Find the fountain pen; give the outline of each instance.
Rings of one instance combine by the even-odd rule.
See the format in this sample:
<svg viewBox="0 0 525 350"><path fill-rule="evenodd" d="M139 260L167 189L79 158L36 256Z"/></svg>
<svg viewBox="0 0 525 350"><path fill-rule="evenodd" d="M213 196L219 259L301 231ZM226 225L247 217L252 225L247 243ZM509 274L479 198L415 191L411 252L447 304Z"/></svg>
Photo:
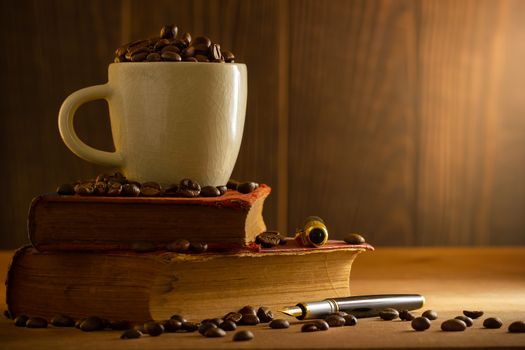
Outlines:
<svg viewBox="0 0 525 350"><path fill-rule="evenodd" d="M300 320L323 317L334 312L343 311L353 315L358 318L378 316L381 310L388 308L393 308L397 310L414 310L422 307L426 299L422 295L414 294L392 294L390 295L378 295L356 296L326 299L321 301L307 302L302 302L290 307L286 307L278 311L294 317Z"/></svg>

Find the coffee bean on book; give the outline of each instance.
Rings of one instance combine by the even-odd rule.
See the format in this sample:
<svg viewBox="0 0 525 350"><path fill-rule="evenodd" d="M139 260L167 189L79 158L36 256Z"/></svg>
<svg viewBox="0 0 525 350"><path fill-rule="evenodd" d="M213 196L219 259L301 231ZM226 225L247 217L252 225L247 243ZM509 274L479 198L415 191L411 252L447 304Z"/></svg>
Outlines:
<svg viewBox="0 0 525 350"><path fill-rule="evenodd" d="M122 334L120 338L123 339L135 339L139 338L144 334L140 331L135 329L129 329L122 333Z"/></svg>
<svg viewBox="0 0 525 350"><path fill-rule="evenodd" d="M357 318L353 315L347 315L342 317L345 319L345 326L355 326L357 323Z"/></svg>
<svg viewBox="0 0 525 350"><path fill-rule="evenodd" d="M379 312L379 314L380 318L384 320L393 320L397 318L398 318L399 314L397 310L392 308L386 308Z"/></svg>
<svg viewBox="0 0 525 350"><path fill-rule="evenodd" d="M444 321L441 325L441 329L448 332L451 331L463 331L467 328L466 323L460 320L456 319L451 319Z"/></svg>
<svg viewBox="0 0 525 350"><path fill-rule="evenodd" d="M220 195L224 195L226 192L228 188L226 186L222 185L223 186L217 186L218 191L219 189Z"/></svg>
<svg viewBox="0 0 525 350"><path fill-rule="evenodd" d="M212 186L206 186L201 189L200 195L204 197L217 197L221 195L221 194L220 190L216 187Z"/></svg>
<svg viewBox="0 0 525 350"><path fill-rule="evenodd" d="M469 317L462 315L458 316L454 318L457 319L464 321L467 326L467 327L471 327L473 324L473 320Z"/></svg>
<svg viewBox="0 0 525 350"><path fill-rule="evenodd" d="M83 331L88 332L95 331L99 331L104 329L104 321L100 318L95 316L91 316L82 321L80 325L80 329Z"/></svg>
<svg viewBox="0 0 525 350"><path fill-rule="evenodd" d="M281 236L279 232L275 231L265 231L256 236L256 240L255 242L265 248L270 248L279 245L281 240Z"/></svg>
<svg viewBox="0 0 525 350"><path fill-rule="evenodd" d="M345 325L346 321L344 318L344 317L337 315L329 315L324 319L330 327L340 327Z"/></svg>
<svg viewBox="0 0 525 350"><path fill-rule="evenodd" d="M60 315L53 317L51 321L51 324L56 327L74 327L75 325L75 320L67 316L63 315Z"/></svg>
<svg viewBox="0 0 525 350"><path fill-rule="evenodd" d="M120 193L124 196L131 197L136 197L140 195L140 187L135 184L124 184L122 187L122 192Z"/></svg>
<svg viewBox="0 0 525 350"><path fill-rule="evenodd" d="M365 243L365 241L364 237L359 234L355 233L353 233L344 237L344 241L349 244L357 245Z"/></svg>
<svg viewBox="0 0 525 350"><path fill-rule="evenodd" d="M425 310L427 311L423 312L422 316L425 317L430 320L436 320L438 317L438 315L436 311L432 310Z"/></svg>
<svg viewBox="0 0 525 350"><path fill-rule="evenodd" d="M474 311L464 310L463 313L466 316L471 318L472 319L476 319L482 316L485 313L482 311Z"/></svg>
<svg viewBox="0 0 525 350"><path fill-rule="evenodd" d="M508 332L513 333L525 333L525 322L523 321L515 321L510 324L508 328Z"/></svg>
<svg viewBox="0 0 525 350"><path fill-rule="evenodd" d="M172 252L185 253L189 251L190 247L190 242L187 240L183 239L179 239L166 245L166 250Z"/></svg>
<svg viewBox="0 0 525 350"><path fill-rule="evenodd" d="M301 328L301 332L315 332L319 330L315 324L315 323L305 323Z"/></svg>
<svg viewBox="0 0 525 350"><path fill-rule="evenodd" d="M14 321L15 326L20 327L26 327L26 324L29 318L28 316L24 315L20 315L15 318Z"/></svg>
<svg viewBox="0 0 525 350"><path fill-rule="evenodd" d="M180 196L185 197L195 197L199 196L201 190L201 186L195 181L185 178L187 179L182 179L179 184L178 192L176 193Z"/></svg>
<svg viewBox="0 0 525 350"><path fill-rule="evenodd" d="M273 329L282 329L289 328L290 325L288 320L282 319L275 319L270 322L269 327Z"/></svg>
<svg viewBox="0 0 525 350"><path fill-rule="evenodd" d="M155 182L146 182L144 183L143 183L141 188L140 190L142 195L145 196L153 196L151 197L159 196L162 192L162 190L161 185Z"/></svg>
<svg viewBox="0 0 525 350"><path fill-rule="evenodd" d="M253 333L251 331L247 330L241 330L243 331L236 332L233 337L233 341L248 341L253 339L254 337Z"/></svg>
<svg viewBox="0 0 525 350"><path fill-rule="evenodd" d="M63 195L74 195L75 193L75 189L73 185L68 183L58 186L56 191L58 194Z"/></svg>
<svg viewBox="0 0 525 350"><path fill-rule="evenodd" d="M492 329L496 329L501 328L501 327L503 323L501 319L497 317L491 317L484 320L483 325L486 328Z"/></svg>
<svg viewBox="0 0 525 350"><path fill-rule="evenodd" d="M258 183L254 182L244 182L246 183L242 183L237 186L237 191L244 194L247 194L252 192L259 187Z"/></svg>
<svg viewBox="0 0 525 350"><path fill-rule="evenodd" d="M216 328L210 328L203 334L207 337L223 337L227 334L226 333L223 329L215 327Z"/></svg>
<svg viewBox="0 0 525 350"><path fill-rule="evenodd" d="M412 328L417 331L423 331L429 328L430 328L431 324L430 320L429 320L425 317L417 317L413 319L411 323Z"/></svg>
<svg viewBox="0 0 525 350"><path fill-rule="evenodd" d="M219 329L220 328L226 331L231 331L236 330L237 326L237 325L233 320L229 319L227 319L219 325Z"/></svg>
<svg viewBox="0 0 525 350"><path fill-rule="evenodd" d="M262 306L258 309L257 314L257 315L261 323L267 323L273 320L273 312L267 307Z"/></svg>
<svg viewBox="0 0 525 350"><path fill-rule="evenodd" d="M112 182L108 184L107 189L107 196L120 196L122 191L122 184L121 184L118 182Z"/></svg>
<svg viewBox="0 0 525 350"><path fill-rule="evenodd" d="M80 195L83 196L89 196L94 194L94 190L95 188L94 183L88 182L84 182L86 183L81 183L75 186L75 192Z"/></svg>
<svg viewBox="0 0 525 350"><path fill-rule="evenodd" d="M95 183L95 186L94 193L101 196L105 195L107 192L108 187L106 182L99 181Z"/></svg>
<svg viewBox="0 0 525 350"><path fill-rule="evenodd" d="M318 319L314 322L319 331L325 331L329 329L330 327L329 323L327 321ZM338 316L336 317L340 317L342 316Z"/></svg>

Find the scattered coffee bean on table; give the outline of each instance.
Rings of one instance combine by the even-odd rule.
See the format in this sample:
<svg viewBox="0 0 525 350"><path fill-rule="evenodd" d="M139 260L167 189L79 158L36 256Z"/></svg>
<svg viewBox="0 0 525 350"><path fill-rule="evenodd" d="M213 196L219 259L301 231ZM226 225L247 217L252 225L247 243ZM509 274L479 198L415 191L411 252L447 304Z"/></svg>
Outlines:
<svg viewBox="0 0 525 350"><path fill-rule="evenodd" d="M126 320L119 320L117 321L111 321L109 325L109 329L110 328L113 330L127 330L133 328L133 327L132 323Z"/></svg>
<svg viewBox="0 0 525 350"><path fill-rule="evenodd" d="M200 325L199 323L193 322L183 322L182 325L182 330L186 331L187 332L194 332L198 330Z"/></svg>
<svg viewBox="0 0 525 350"><path fill-rule="evenodd" d="M357 245L362 244L366 242L364 237L359 234L355 233L353 233L344 237L344 241L349 244Z"/></svg>
<svg viewBox="0 0 525 350"><path fill-rule="evenodd" d="M203 242L190 242L189 250L195 253L202 253L207 251L208 247L207 243Z"/></svg>
<svg viewBox="0 0 525 350"><path fill-rule="evenodd" d="M451 319L444 321L441 325L441 329L448 332L453 331L464 331L467 327L466 323L464 321L456 319Z"/></svg>
<svg viewBox="0 0 525 350"><path fill-rule="evenodd" d="M257 189L259 186L259 184L255 182L244 182L246 183L242 183L237 186L237 191L241 193L246 194L250 193Z"/></svg>
<svg viewBox="0 0 525 350"><path fill-rule="evenodd" d="M305 323L301 328L301 332L314 332L318 331L318 329L315 323Z"/></svg>
<svg viewBox="0 0 525 350"><path fill-rule="evenodd" d="M466 316L471 318L472 319L476 319L482 316L485 313L482 311L472 311L464 310L463 313Z"/></svg>
<svg viewBox="0 0 525 350"><path fill-rule="evenodd" d="M242 330L237 332L236 332L233 337L233 340L236 341L248 341L253 339L254 337L253 333L251 331L247 330Z"/></svg>
<svg viewBox="0 0 525 350"><path fill-rule="evenodd" d="M458 316L454 318L457 319L464 321L467 326L467 327L471 327L473 324L473 320L469 317L462 315Z"/></svg>
<svg viewBox="0 0 525 350"><path fill-rule="evenodd" d="M510 324L508 328L508 332L513 333L525 333L525 321L515 321Z"/></svg>
<svg viewBox="0 0 525 350"><path fill-rule="evenodd" d="M242 315L247 314L251 314L256 315L257 313L257 309L254 307L250 305L247 305L243 307L239 310L239 313Z"/></svg>
<svg viewBox="0 0 525 350"><path fill-rule="evenodd" d="M223 329L215 327L216 328L210 328L203 334L207 337L223 337L227 334L226 333Z"/></svg>
<svg viewBox="0 0 525 350"><path fill-rule="evenodd" d="M403 310L399 312L399 318L404 321L412 321L415 317L414 315L407 310Z"/></svg>
<svg viewBox="0 0 525 350"><path fill-rule="evenodd" d="M187 240L183 239L179 239L166 245L166 250L171 252L184 253L188 252L190 248L190 242Z"/></svg>
<svg viewBox="0 0 525 350"><path fill-rule="evenodd" d="M226 331L232 331L236 330L237 326L237 325L233 320L229 319L227 319L219 325L219 329L220 328Z"/></svg>
<svg viewBox="0 0 525 350"><path fill-rule="evenodd" d="M83 319L76 320L75 323L75 328L80 329L80 326L82 323L86 318L81 318Z"/></svg>
<svg viewBox="0 0 525 350"><path fill-rule="evenodd" d="M246 313L248 314L243 314L240 322L244 325L256 325L260 323L260 321L257 315Z"/></svg>
<svg viewBox="0 0 525 350"><path fill-rule="evenodd" d="M494 329L500 329L503 323L501 319L497 317L489 317L484 320L483 325L485 328Z"/></svg>
<svg viewBox="0 0 525 350"><path fill-rule="evenodd" d="M226 322L226 320L230 320L236 323L239 323L242 318L242 314L238 312L230 312L223 317L223 318Z"/></svg>
<svg viewBox="0 0 525 350"><path fill-rule="evenodd" d="M267 323L273 320L273 312L267 307L262 306L258 309L257 314L257 315L261 323Z"/></svg>
<svg viewBox="0 0 525 350"><path fill-rule="evenodd" d="M265 231L256 236L256 240L255 242L265 248L270 248L279 245L281 240L281 236L279 232L275 231Z"/></svg>
<svg viewBox="0 0 525 350"><path fill-rule="evenodd" d="M104 321L100 318L95 316L91 316L82 321L79 328L83 331L88 332L95 331L99 331L104 329Z"/></svg>
<svg viewBox="0 0 525 350"><path fill-rule="evenodd" d="M74 327L75 325L75 320L67 316L63 315L60 315L53 317L51 321L51 324L56 327Z"/></svg>
<svg viewBox="0 0 525 350"><path fill-rule="evenodd" d="M170 317L170 319L172 319L177 320L183 323L187 322L187 321L183 316L178 314L175 314Z"/></svg>
<svg viewBox="0 0 525 350"><path fill-rule="evenodd" d="M399 317L399 313L396 309L390 308L386 308L381 311L380 311L379 315L381 319L386 320L388 321L393 320Z"/></svg>
<svg viewBox="0 0 525 350"><path fill-rule="evenodd" d="M325 331L329 329L330 327L329 323L327 321L318 319L314 322L319 331ZM340 317L340 316L335 315L335 316Z"/></svg>
<svg viewBox="0 0 525 350"><path fill-rule="evenodd" d="M429 320L425 317L417 317L413 319L411 323L412 328L417 331L424 331L429 328L430 328L431 324L430 320Z"/></svg>
<svg viewBox="0 0 525 350"><path fill-rule="evenodd" d="M342 316L331 314L333 315L329 315L324 319L330 327L341 327L345 325L346 321Z"/></svg>
<svg viewBox="0 0 525 350"><path fill-rule="evenodd" d="M221 318L212 318L214 319L209 319L209 322L213 323L218 326L219 326L225 321Z"/></svg>
<svg viewBox="0 0 525 350"><path fill-rule="evenodd" d="M150 335L151 336L157 336L161 335L164 331L164 328L160 323L156 322L149 322L144 325L144 326L146 333Z"/></svg>
<svg viewBox="0 0 525 350"><path fill-rule="evenodd" d="M345 326L355 326L357 323L357 318L353 315L350 314L342 317L345 319Z"/></svg>
<svg viewBox="0 0 525 350"><path fill-rule="evenodd" d="M18 327L26 327L26 324L29 318L28 316L24 315L19 315L21 316L17 316L14 320L14 325Z"/></svg>
<svg viewBox="0 0 525 350"><path fill-rule="evenodd" d="M207 323L201 323L199 327L198 328L198 332L203 335L205 335L205 334L209 329L213 328L217 328L217 325L213 323L209 322L205 322Z"/></svg>
<svg viewBox="0 0 525 350"><path fill-rule="evenodd" d="M31 317L27 320L26 325L26 327L29 328L47 328L48 323L46 319L39 317Z"/></svg>
<svg viewBox="0 0 525 350"><path fill-rule="evenodd" d="M182 322L178 320L174 319L170 319L163 322L162 325L164 329L164 332L169 333L173 333L178 331L182 329Z"/></svg>
<svg viewBox="0 0 525 350"><path fill-rule="evenodd" d="M273 329L285 329L290 327L289 321L284 319L275 319L270 322L269 327Z"/></svg>
<svg viewBox="0 0 525 350"><path fill-rule="evenodd" d="M135 339L140 338L143 334L142 332L136 329L127 329L127 330L123 332L120 338L123 339Z"/></svg>
<svg viewBox="0 0 525 350"><path fill-rule="evenodd" d="M438 317L438 313L436 311L432 310L425 310L427 311L423 312L422 316L425 317L430 320L436 320Z"/></svg>

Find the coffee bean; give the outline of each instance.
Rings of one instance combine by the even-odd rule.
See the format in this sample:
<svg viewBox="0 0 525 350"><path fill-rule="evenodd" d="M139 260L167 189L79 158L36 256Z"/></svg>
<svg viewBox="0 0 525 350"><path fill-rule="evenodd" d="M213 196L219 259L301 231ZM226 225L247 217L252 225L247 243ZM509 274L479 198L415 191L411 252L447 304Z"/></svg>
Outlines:
<svg viewBox="0 0 525 350"><path fill-rule="evenodd" d="M131 249L135 251L136 252L148 252L155 251L156 249L156 245L152 242L143 241L141 242L134 242L132 245Z"/></svg>
<svg viewBox="0 0 525 350"><path fill-rule="evenodd" d="M233 190L237 190L237 188L240 183L239 181L232 179L231 179L227 182L226 187L229 189Z"/></svg>
<svg viewBox="0 0 525 350"><path fill-rule="evenodd" d="M207 337L213 337L211 338L219 337L223 337L227 334L226 333L223 329L219 328L215 327L217 328L211 328L207 330L204 334Z"/></svg>
<svg viewBox="0 0 525 350"><path fill-rule="evenodd" d="M237 324L233 321L229 319L227 320L226 320L219 325L219 329L220 328L226 331L231 331L236 330L237 326Z"/></svg>
<svg viewBox="0 0 525 350"><path fill-rule="evenodd" d="M404 321L412 321L415 317L414 315L407 310L403 310L399 312L399 318Z"/></svg>
<svg viewBox="0 0 525 350"><path fill-rule="evenodd" d="M215 60L221 60L222 58L222 56L220 46L219 44L213 43L210 47L210 58L211 58Z"/></svg>
<svg viewBox="0 0 525 350"><path fill-rule="evenodd" d="M344 326L346 321L344 318L344 317L337 315L330 315L326 317L325 318L326 323L327 322L330 327L339 327Z"/></svg>
<svg viewBox="0 0 525 350"><path fill-rule="evenodd" d="M124 331L121 336L120 338L123 339L134 339L139 338L144 334L140 331L135 329L129 329L125 331Z"/></svg>
<svg viewBox="0 0 525 350"><path fill-rule="evenodd" d="M247 330L241 330L243 331L236 332L233 337L233 341L248 341L253 339L254 337L253 333L251 331Z"/></svg>
<svg viewBox="0 0 525 350"><path fill-rule="evenodd" d="M184 48L182 51L182 55L185 59L186 58L194 57L194 56L196 52L194 47L192 46L191 46ZM195 62L197 62L196 58L195 57Z"/></svg>
<svg viewBox="0 0 525 350"><path fill-rule="evenodd" d="M256 325L260 323L258 316L251 314L247 313L242 315L241 324L246 325Z"/></svg>
<svg viewBox="0 0 525 350"><path fill-rule="evenodd" d="M239 310L239 313L243 315L246 314L251 314L256 315L257 313L257 309L254 307L250 305L247 305L245 306Z"/></svg>
<svg viewBox="0 0 525 350"><path fill-rule="evenodd" d="M288 320L282 319L275 319L270 322L269 327L273 329L282 329L289 328L290 325Z"/></svg>
<svg viewBox="0 0 525 350"><path fill-rule="evenodd" d="M325 331L329 329L330 327L329 323L327 321L318 319L314 322L319 331ZM342 317L340 316L334 315L337 317Z"/></svg>
<svg viewBox="0 0 525 350"><path fill-rule="evenodd" d="M438 315L436 311L432 310L425 310L427 311L423 312L422 316L425 317L430 320L436 320L438 317Z"/></svg>
<svg viewBox="0 0 525 350"><path fill-rule="evenodd" d="M197 61L200 62L209 62L209 58L205 55L197 54L194 56Z"/></svg>
<svg viewBox="0 0 525 350"><path fill-rule="evenodd" d="M441 325L441 329L444 331L463 331L467 328L466 323L461 320L455 319L451 319L444 321Z"/></svg>
<svg viewBox="0 0 525 350"><path fill-rule="evenodd" d="M235 57L234 57L233 53L228 50L222 50L221 53L225 61L229 63L233 61Z"/></svg>
<svg viewBox="0 0 525 350"><path fill-rule="evenodd" d="M187 57L183 60L186 62L198 62L196 58L192 57Z"/></svg>
<svg viewBox="0 0 525 350"><path fill-rule="evenodd" d="M338 312L333 312L328 315L337 315L343 317L347 316L349 314L343 311L336 311Z"/></svg>
<svg viewBox="0 0 525 350"><path fill-rule="evenodd" d="M162 60L161 55L155 52L154 52L147 55L146 60L149 62L157 62Z"/></svg>
<svg viewBox="0 0 525 350"><path fill-rule="evenodd" d="M257 235L255 242L265 248L270 248L280 244L281 238L281 236L279 232L275 231L266 231Z"/></svg>
<svg viewBox="0 0 525 350"><path fill-rule="evenodd" d="M203 242L190 242L189 250L192 252L197 253L202 253L206 251L208 247L207 243Z"/></svg>
<svg viewBox="0 0 525 350"><path fill-rule="evenodd" d="M178 320L172 319L170 319L163 322L162 325L164 329L164 332L171 333L176 332L182 328L182 322Z"/></svg>
<svg viewBox="0 0 525 350"><path fill-rule="evenodd" d="M151 336L157 336L161 335L164 331L164 328L160 323L156 322L149 322L144 325L147 335L148 334Z"/></svg>
<svg viewBox="0 0 525 350"><path fill-rule="evenodd" d="M344 241L349 244L357 245L365 243L365 241L364 237L359 234L355 233L353 233L344 237Z"/></svg>
<svg viewBox="0 0 525 350"><path fill-rule="evenodd" d="M355 326L357 323L357 318L353 315L347 315L342 317L345 319L345 326Z"/></svg>
<svg viewBox="0 0 525 350"><path fill-rule="evenodd" d="M89 196L94 194L95 184L91 182L84 182L86 183L81 183L76 185L75 188L75 192L80 195L83 196Z"/></svg>
<svg viewBox="0 0 525 350"><path fill-rule="evenodd" d="M122 192L122 184L118 182L110 182L109 184L108 182L107 195L108 196L120 196Z"/></svg>
<svg viewBox="0 0 525 350"><path fill-rule="evenodd" d="M163 47L161 51L161 53L168 51L174 52L180 55L181 51L178 46L172 45L168 45L164 47Z"/></svg>
<svg viewBox="0 0 525 350"><path fill-rule="evenodd" d="M125 184L122 186L122 190L121 194L124 196L131 197L136 197L140 195L140 187L135 184L130 184Z"/></svg>
<svg viewBox="0 0 525 350"><path fill-rule="evenodd" d="M63 315L60 315L53 317L51 321L51 324L56 327L74 327L75 325L75 320L67 316Z"/></svg>
<svg viewBox="0 0 525 350"><path fill-rule="evenodd" d="M162 192L162 190L161 185L155 182L146 182L144 183L143 183L140 190L142 195L145 196L159 196Z"/></svg>
<svg viewBox="0 0 525 350"><path fill-rule="evenodd" d="M142 52L138 52L131 55L131 61L134 62L141 62L145 60L149 53L149 51L140 51Z"/></svg>
<svg viewBox="0 0 525 350"><path fill-rule="evenodd" d="M29 318L28 316L24 315L19 315L21 316L17 316L14 320L14 323L16 327L26 327L26 324Z"/></svg>
<svg viewBox="0 0 525 350"><path fill-rule="evenodd" d="M219 189L220 195L224 195L226 193L227 189L227 187L223 185L221 186L217 186L218 191Z"/></svg>
<svg viewBox="0 0 525 350"><path fill-rule="evenodd" d="M133 326L131 322L126 320L117 320L119 321L114 321L110 322L109 327L110 328L113 330L127 330L133 328Z"/></svg>
<svg viewBox="0 0 525 350"><path fill-rule="evenodd" d="M219 326L225 321L221 318L212 318L214 319L209 319L209 322L216 324L218 326Z"/></svg>
<svg viewBox="0 0 525 350"><path fill-rule="evenodd" d="M167 61L172 61L179 62L183 59L182 58L179 53L172 51L165 51L161 53L161 56L162 60Z"/></svg>
<svg viewBox="0 0 525 350"><path fill-rule="evenodd" d="M217 197L221 195L221 193L219 189L213 186L206 186L201 189L200 195L204 197Z"/></svg>
<svg viewBox="0 0 525 350"><path fill-rule="evenodd" d="M257 314L257 315L261 323L267 323L273 320L273 312L267 307L262 306L258 309Z"/></svg>
<svg viewBox="0 0 525 350"><path fill-rule="evenodd" d="M178 314L175 314L170 317L170 319L172 319L177 320L183 323L187 322L187 321L183 316Z"/></svg>
<svg viewBox="0 0 525 350"><path fill-rule="evenodd" d="M105 195L107 191L107 187L108 187L106 182L99 181L95 183L94 192L95 195L99 195L101 196Z"/></svg>
<svg viewBox="0 0 525 350"><path fill-rule="evenodd" d="M95 331L99 331L104 329L104 322L101 318L94 316L93 316L86 318L80 325L80 329L83 331L88 332Z"/></svg>
<svg viewBox="0 0 525 350"><path fill-rule="evenodd" d="M515 333L525 333L525 322L523 321L516 321L512 323L511 323L508 328L508 332Z"/></svg>
<svg viewBox="0 0 525 350"><path fill-rule="evenodd" d="M191 37L190 33L186 32L182 35L181 40L186 46L190 45L191 41L192 41L192 37Z"/></svg>
<svg viewBox="0 0 525 350"><path fill-rule="evenodd" d="M484 328L495 329L501 328L501 327L503 323L501 319L497 317L489 317L491 318L486 318L483 323Z"/></svg>
<svg viewBox="0 0 525 350"><path fill-rule="evenodd" d="M237 191L244 194L250 193L252 192L259 187L258 183L254 182L244 182L246 183L242 183L237 186Z"/></svg>
<svg viewBox="0 0 525 350"><path fill-rule="evenodd" d="M198 328L198 332L203 335L205 335L205 334L209 329L213 328L217 328L217 325L213 323L209 322L202 322Z"/></svg>
<svg viewBox="0 0 525 350"><path fill-rule="evenodd" d="M471 318L472 319L476 319L482 316L485 313L482 311L472 311L464 310L463 313L466 316Z"/></svg>
<svg viewBox="0 0 525 350"><path fill-rule="evenodd" d="M384 308L379 314L380 318L384 320L393 320L399 317L399 313L396 309L390 308Z"/></svg>
<svg viewBox="0 0 525 350"><path fill-rule="evenodd" d="M238 312L231 312L227 314L222 318L226 321L226 320L230 320L236 323L239 323L242 318L242 314Z"/></svg>
<svg viewBox="0 0 525 350"><path fill-rule="evenodd" d="M178 30L177 26L172 24L168 24L170 25L165 25L161 28L160 33L160 37L162 38L171 39L169 38L174 38L177 36Z"/></svg>
<svg viewBox="0 0 525 350"><path fill-rule="evenodd" d="M208 37L204 36L198 36L200 37L196 37L191 43L192 47L193 45L197 51L206 52L207 52L211 45L211 41Z"/></svg>
<svg viewBox="0 0 525 350"><path fill-rule="evenodd" d="M314 332L318 331L318 329L315 323L305 323L301 328L301 332Z"/></svg>
<svg viewBox="0 0 525 350"><path fill-rule="evenodd" d="M166 250L168 251L181 253L185 253L189 251L190 247L190 242L187 240L183 239L179 239L175 241L168 244L167 243Z"/></svg>
<svg viewBox="0 0 525 350"><path fill-rule="evenodd" d="M177 194L183 197L195 197L199 196L201 189L201 187L197 182L190 179L184 179L180 181L178 190Z"/></svg>
<svg viewBox="0 0 525 350"><path fill-rule="evenodd" d="M199 323L193 322L184 322L182 323L182 327L181 329L187 332L194 332L198 330L200 325Z"/></svg>
<svg viewBox="0 0 525 350"><path fill-rule="evenodd" d="M86 321L86 318L81 318L83 319L76 320L75 323L75 328L80 329L80 326L85 319Z"/></svg>
<svg viewBox="0 0 525 350"><path fill-rule="evenodd" d="M417 331L423 331L429 328L430 328L431 322L425 317L417 317L413 319L411 323L412 328Z"/></svg>
<svg viewBox="0 0 525 350"><path fill-rule="evenodd" d="M466 327L471 327L473 324L473 320L469 317L462 315L460 316L455 317L455 319L458 319L464 322L468 326Z"/></svg>
<svg viewBox="0 0 525 350"><path fill-rule="evenodd" d="M46 319L39 317L30 317L26 322L26 327L29 328L47 328L48 323Z"/></svg>
<svg viewBox="0 0 525 350"><path fill-rule="evenodd" d="M170 40L164 38L157 41L154 46L154 50L156 51L160 51L166 46L170 45Z"/></svg>
<svg viewBox="0 0 525 350"><path fill-rule="evenodd" d="M60 195L74 195L75 193L75 189L73 185L68 183L58 186L56 192Z"/></svg>

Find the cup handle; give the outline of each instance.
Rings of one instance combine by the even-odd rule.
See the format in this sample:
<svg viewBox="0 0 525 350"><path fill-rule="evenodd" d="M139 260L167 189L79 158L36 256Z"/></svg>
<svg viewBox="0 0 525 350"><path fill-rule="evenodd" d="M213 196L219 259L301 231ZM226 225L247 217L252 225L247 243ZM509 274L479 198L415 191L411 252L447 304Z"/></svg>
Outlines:
<svg viewBox="0 0 525 350"><path fill-rule="evenodd" d="M59 112L58 123L60 134L65 144L74 154L87 161L105 166L120 167L123 163L123 157L118 151L114 152L109 152L98 150L85 144L84 142L80 140L74 129L74 115L79 106L90 101L100 99L107 99L111 93L111 87L107 84L102 85L97 85L81 89L73 93L66 98L62 104Z"/></svg>

